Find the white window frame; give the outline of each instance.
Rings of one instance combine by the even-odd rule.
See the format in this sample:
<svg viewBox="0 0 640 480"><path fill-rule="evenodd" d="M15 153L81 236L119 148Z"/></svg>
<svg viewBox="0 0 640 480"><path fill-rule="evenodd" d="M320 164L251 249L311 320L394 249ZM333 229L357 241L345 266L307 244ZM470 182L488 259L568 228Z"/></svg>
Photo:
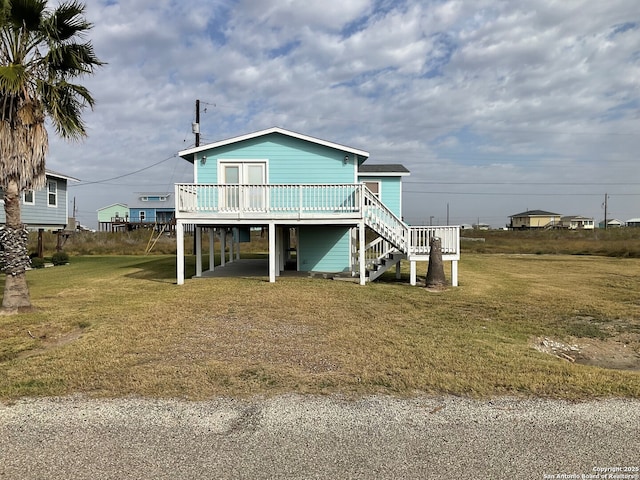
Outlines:
<svg viewBox="0 0 640 480"><path fill-rule="evenodd" d="M28 205L35 205L35 190L31 189L29 190L24 190L22 196L23 204ZM31 201L27 200L27 194L31 194Z"/></svg>
<svg viewBox="0 0 640 480"><path fill-rule="evenodd" d="M58 204L58 185L56 180L47 180L47 206L53 208L57 208ZM53 198L53 203L51 202ZM51 188L53 185L53 189Z"/></svg>
<svg viewBox="0 0 640 480"><path fill-rule="evenodd" d="M363 182L368 189L372 192L374 196L380 200L381 200L381 198L382 182L378 180L365 180ZM375 192L368 186L372 184L377 184L377 192Z"/></svg>
<svg viewBox="0 0 640 480"><path fill-rule="evenodd" d="M262 168L263 179L261 185L268 185L269 172L268 174L269 164L268 159L218 159L217 168L217 176L219 184L226 184L225 171L225 167L230 166L238 167L239 181L237 190L227 190L225 195L222 190L219 201L221 206L225 209L233 211L251 205L251 210L258 211L264 210L268 204L268 199L266 194L267 190L262 188L254 189L245 189L244 194L240 198L239 193L242 186L247 185L248 166L253 165L260 165Z"/></svg>

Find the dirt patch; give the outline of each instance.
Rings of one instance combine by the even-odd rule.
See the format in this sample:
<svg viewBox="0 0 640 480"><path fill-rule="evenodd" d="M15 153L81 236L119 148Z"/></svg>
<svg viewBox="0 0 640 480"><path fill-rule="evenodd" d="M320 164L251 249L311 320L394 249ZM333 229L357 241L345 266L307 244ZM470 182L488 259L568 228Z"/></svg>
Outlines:
<svg viewBox="0 0 640 480"><path fill-rule="evenodd" d="M532 340L532 347L541 352L553 355L564 361L586 365L597 366L603 368L622 370L640 370L640 333L621 333L605 339L577 337L570 337L561 341L547 337L538 337Z"/></svg>
<svg viewBox="0 0 640 480"><path fill-rule="evenodd" d="M80 338L83 332L82 329L77 329L53 338L43 335L36 337L32 332L28 332L32 338L39 338L42 342L38 348L21 352L15 357L19 359L31 357L66 345Z"/></svg>

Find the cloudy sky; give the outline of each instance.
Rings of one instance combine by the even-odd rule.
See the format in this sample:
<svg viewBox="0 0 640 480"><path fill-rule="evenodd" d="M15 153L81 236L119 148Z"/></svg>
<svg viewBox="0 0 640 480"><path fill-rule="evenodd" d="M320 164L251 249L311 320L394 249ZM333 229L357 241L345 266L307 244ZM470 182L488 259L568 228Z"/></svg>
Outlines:
<svg viewBox="0 0 640 480"><path fill-rule="evenodd" d="M404 185L404 218L412 223L446 223L457 224L483 222L496 227L507 224L508 216L529 209L542 209L566 215L577 214L602 219L604 198L608 194L608 216L626 220L640 215L640 5L637 0L432 0L87 0L87 17L95 25L90 35L99 58L108 63L91 78L82 79L96 98L95 110L85 115L90 135L84 142L69 144L52 136L47 168L81 179L70 192L70 212L74 201L80 222L95 226L98 207L130 202L136 192L173 191L173 183L193 181L190 165L175 154L194 144L195 99L201 100L201 144L276 126L369 151L369 163L403 163L411 172Z"/></svg>

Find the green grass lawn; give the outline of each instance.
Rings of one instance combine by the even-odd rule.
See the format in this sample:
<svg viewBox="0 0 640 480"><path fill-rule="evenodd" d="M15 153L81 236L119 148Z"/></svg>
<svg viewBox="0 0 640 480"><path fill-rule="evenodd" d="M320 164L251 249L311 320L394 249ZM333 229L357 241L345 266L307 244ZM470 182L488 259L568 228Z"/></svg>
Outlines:
<svg viewBox="0 0 640 480"><path fill-rule="evenodd" d="M379 393L396 395L447 394L481 397L502 395L539 396L574 399L609 396L640 397L640 372L582 365L534 350L531 339L546 337L562 340L628 338L628 348L638 354L640 329L640 259L557 255L495 255L465 254L459 265L460 286L436 293L408 285L408 265L404 265L402 281L396 282L391 274L365 287L346 282L283 276L272 285L263 279L229 278L189 280L182 286L175 285L175 256L73 256L69 265L30 271L27 275L36 312L0 317L0 398L81 394L100 397L144 396L204 399L222 395L266 395L287 392L358 395ZM426 264L419 264L419 276L426 274Z"/></svg>

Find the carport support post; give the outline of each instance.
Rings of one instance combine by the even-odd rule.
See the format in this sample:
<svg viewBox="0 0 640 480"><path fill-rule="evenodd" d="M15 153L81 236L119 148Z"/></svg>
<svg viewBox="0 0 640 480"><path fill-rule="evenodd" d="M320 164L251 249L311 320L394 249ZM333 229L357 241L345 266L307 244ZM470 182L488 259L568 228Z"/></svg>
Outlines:
<svg viewBox="0 0 640 480"><path fill-rule="evenodd" d="M209 237L209 269L210 271L214 271L215 263L215 253L214 249L215 239L215 229L210 227L208 231Z"/></svg>
<svg viewBox="0 0 640 480"><path fill-rule="evenodd" d="M177 285L181 285L184 284L184 226L182 221L178 220L176 226L176 233L177 255Z"/></svg>
<svg viewBox="0 0 640 480"><path fill-rule="evenodd" d="M196 271L196 277L202 277L202 228L196 224L194 233L195 237Z"/></svg>
<svg viewBox="0 0 640 480"><path fill-rule="evenodd" d="M269 240L269 282L274 283L276 280L276 270L277 266L276 249L276 229L274 223L269 223L268 242Z"/></svg>
<svg viewBox="0 0 640 480"><path fill-rule="evenodd" d="M224 267L226 262L226 237L227 233L226 228L221 228L220 231L221 254L221 266Z"/></svg>

